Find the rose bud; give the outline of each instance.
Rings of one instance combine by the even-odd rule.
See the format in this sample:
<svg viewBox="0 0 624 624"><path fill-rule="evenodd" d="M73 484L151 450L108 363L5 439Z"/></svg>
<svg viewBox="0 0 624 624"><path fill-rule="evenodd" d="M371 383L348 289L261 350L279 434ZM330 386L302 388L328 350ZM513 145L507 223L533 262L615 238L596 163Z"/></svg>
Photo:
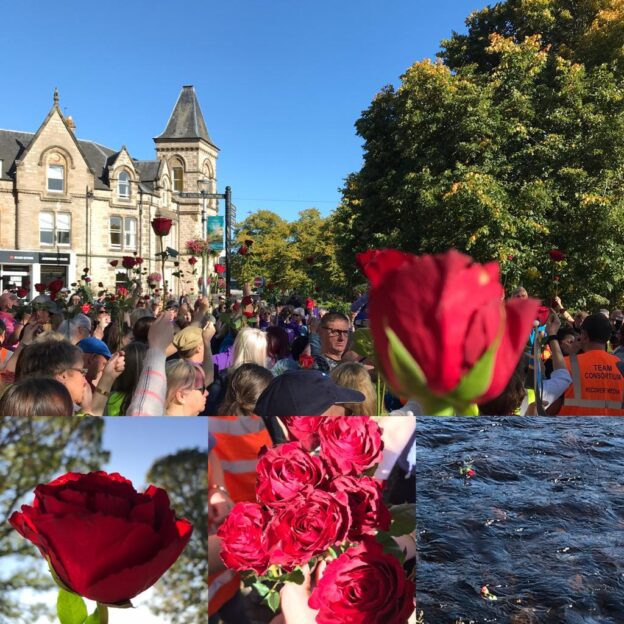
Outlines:
<svg viewBox="0 0 624 624"><path fill-rule="evenodd" d="M166 236L168 235L173 223L171 219L163 217L155 217L151 222L152 228L154 232L157 236Z"/></svg>
<svg viewBox="0 0 624 624"><path fill-rule="evenodd" d="M215 264L214 266L214 270L217 274L221 274L225 272L225 266L224 266L220 264Z"/></svg>
<svg viewBox="0 0 624 624"><path fill-rule="evenodd" d="M186 520L176 518L165 490L150 485L144 493L138 493L129 481L120 475L101 472L86 474L68 473L45 485L38 485L35 490L35 499L32 506L24 505L20 512L13 513L9 522L21 535L36 545L62 583L71 591L92 600L109 605L122 605L154 584L176 560L189 541L193 526Z"/></svg>
<svg viewBox="0 0 624 624"><path fill-rule="evenodd" d="M117 267L119 263L119 261L117 260L113 260L108 263L113 267Z"/></svg>
<svg viewBox="0 0 624 624"><path fill-rule="evenodd" d="M562 262L565 258L565 253L558 249L552 249L548 252L550 257L553 262Z"/></svg>
<svg viewBox="0 0 624 624"><path fill-rule="evenodd" d="M90 304L86 303L88 304L84 304L81 306L81 310L84 314L88 314L90 312L91 308Z"/></svg>
<svg viewBox="0 0 624 624"><path fill-rule="evenodd" d="M40 293L44 293L46 289L46 285L42 283L38 283L34 285L36 291Z"/></svg>
<svg viewBox="0 0 624 624"><path fill-rule="evenodd" d="M321 455L335 470L337 474L352 475L360 474L380 463L382 458L383 444L380 428L375 421L366 416L345 416L332 418L321 418L321 424L318 431L320 437Z"/></svg>
<svg viewBox="0 0 624 624"><path fill-rule="evenodd" d="M220 555L224 562L229 568L239 571L253 570L258 576L265 573L269 565L269 554L265 546L263 538L263 531L268 521L268 514L257 503L241 502L234 506L217 532L217 536L221 539L221 551Z"/></svg>
<svg viewBox="0 0 624 624"><path fill-rule="evenodd" d="M246 255L248 252L248 248L246 245L242 245L239 249L238 252L240 255Z"/></svg>
<svg viewBox="0 0 624 624"><path fill-rule="evenodd" d="M465 413L473 402L486 402L501 394L514 371L530 332L538 303L531 299L513 299L505 302L497 263L479 264L454 249L444 254L416 256L391 249L358 255L358 260L370 282L369 301L369 322L381 368L388 383L399 395L417 397L427 413Z"/></svg>
<svg viewBox="0 0 624 624"><path fill-rule="evenodd" d="M259 502L269 507L274 506L282 506L290 501L308 486L320 487L327 481L328 475L327 468L322 460L309 454L299 442L291 442L278 445L268 450L265 446L260 452L256 468L257 478L256 495Z"/></svg>
<svg viewBox="0 0 624 624"><path fill-rule="evenodd" d="M136 259L132 256L126 256L122 257L122 266L127 269L133 269L136 264Z"/></svg>
<svg viewBox="0 0 624 624"><path fill-rule="evenodd" d="M350 541L360 541L364 535L376 535L378 530L386 531L390 528L391 520L390 511L383 502L382 493L382 486L380 482L368 476L357 477L353 476L339 476L330 482L329 490L333 492L345 492L348 496L352 519L352 524L348 537Z"/></svg>
<svg viewBox="0 0 624 624"><path fill-rule="evenodd" d="M381 545L371 538L366 538L363 542L350 549L328 564L320 580L311 595L308 603L311 608L319 610L315 620L319 624L344 624L356 622L370 624L405 624L415 608L414 602L415 584L407 579L402 566L397 557L385 553Z"/></svg>
<svg viewBox="0 0 624 624"><path fill-rule="evenodd" d="M198 261L196 257L195 256L191 256L188 260L188 263L192 266L194 266L197 262Z"/></svg>
<svg viewBox="0 0 624 624"><path fill-rule="evenodd" d="M346 540L351 524L351 516L348 497L344 492L331 493L308 486L286 506L277 508L266 529L266 538L267 548L271 554L271 562L282 566L289 571L326 551L329 547Z"/></svg>

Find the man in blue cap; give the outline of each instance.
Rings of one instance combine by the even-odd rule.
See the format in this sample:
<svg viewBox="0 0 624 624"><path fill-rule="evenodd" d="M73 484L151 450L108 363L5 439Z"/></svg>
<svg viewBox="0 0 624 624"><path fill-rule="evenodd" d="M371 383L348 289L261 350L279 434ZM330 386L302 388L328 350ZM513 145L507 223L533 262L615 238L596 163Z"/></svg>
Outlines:
<svg viewBox="0 0 624 624"><path fill-rule="evenodd" d="M77 345L82 351L84 355L83 359L85 368L87 368L86 378L93 388L97 385L107 362L112 356L107 344L95 337L88 337L79 341Z"/></svg>

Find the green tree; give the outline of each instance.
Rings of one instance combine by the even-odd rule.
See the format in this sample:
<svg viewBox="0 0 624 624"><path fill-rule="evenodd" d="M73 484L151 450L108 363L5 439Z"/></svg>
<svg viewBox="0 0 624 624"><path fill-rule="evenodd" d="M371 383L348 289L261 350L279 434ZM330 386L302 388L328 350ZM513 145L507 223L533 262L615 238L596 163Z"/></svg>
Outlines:
<svg viewBox="0 0 624 624"><path fill-rule="evenodd" d="M184 517L192 523L194 528L191 540L174 566L163 576L155 586L156 594L153 602L150 606L156 614L169 616L169 621L179 624L201 624L207 622L207 587L208 527L207 504L208 499L207 478L207 449L186 449L156 460L149 470L147 477L148 481L167 490L173 507L179 517Z"/></svg>
<svg viewBox="0 0 624 624"><path fill-rule="evenodd" d="M339 257L348 275L355 275L354 253L368 248L393 247L417 253L440 252L454 246L481 261L498 260L508 288L523 283L533 294L547 298L557 291L569 305L594 307L622 301L624 273L623 221L624 121L623 75L615 57L602 64L579 62L580 50L571 47L591 36L594 51L600 49L598 22L605 23L605 6L623 3L510 0L470 16L468 35L456 35L445 43L442 62L421 61L408 68L398 89L384 88L355 126L364 140L364 166L346 179L342 201L335 215ZM596 15L587 13L586 30L571 34L563 5L575 5L576 16L582 7L598 6ZM554 247L567 253L565 262L554 265L547 254ZM534 32L539 26L547 36Z"/></svg>
<svg viewBox="0 0 624 624"><path fill-rule="evenodd" d="M233 274L239 282L252 282L256 276L264 277L267 283L272 283L276 289L314 296L318 289L326 296L343 296L346 282L337 260L335 240L332 227L332 217L323 218L316 208L300 211L296 221L288 222L272 212L263 210L253 214L238 226L235 238L240 246L247 238L254 241L247 255L234 254L233 259Z"/></svg>
<svg viewBox="0 0 624 624"><path fill-rule="evenodd" d="M98 469L108 461L109 453L102 449L103 418L44 418L0 418L0 508L3 520L0 524L0 590L0 624L33 623L39 614L48 613L42 604L25 604L19 600L19 592L25 589L44 590L54 587L50 573L41 573L41 554L31 543L23 539L8 523L9 516L23 503L30 504L35 487L65 472L87 472Z"/></svg>

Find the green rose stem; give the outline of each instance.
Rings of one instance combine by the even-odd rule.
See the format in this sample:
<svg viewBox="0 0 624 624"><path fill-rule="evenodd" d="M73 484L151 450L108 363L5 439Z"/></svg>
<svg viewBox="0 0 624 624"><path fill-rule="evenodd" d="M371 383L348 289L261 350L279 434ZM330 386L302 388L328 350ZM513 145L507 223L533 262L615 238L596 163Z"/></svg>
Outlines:
<svg viewBox="0 0 624 624"><path fill-rule="evenodd" d="M159 237L160 254L161 258L161 268L163 283L163 309L166 302L168 290L168 283L165 276L165 265L167 254L164 250L163 236L161 234Z"/></svg>
<svg viewBox="0 0 624 624"><path fill-rule="evenodd" d="M97 605L97 611L99 615L99 624L108 624L109 619L108 616L108 607L98 602Z"/></svg>

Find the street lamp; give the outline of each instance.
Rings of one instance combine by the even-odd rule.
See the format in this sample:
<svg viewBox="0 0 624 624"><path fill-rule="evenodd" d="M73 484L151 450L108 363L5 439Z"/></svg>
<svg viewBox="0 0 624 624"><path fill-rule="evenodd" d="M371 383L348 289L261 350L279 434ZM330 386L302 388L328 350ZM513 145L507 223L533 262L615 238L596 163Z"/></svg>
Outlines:
<svg viewBox="0 0 624 624"><path fill-rule="evenodd" d="M211 189L211 181L206 178L200 178L197 183L199 191L202 197L201 224L202 238L205 242L207 236L206 219L206 208L207 194L209 194ZM207 295L206 255L205 251L202 255L202 295L205 296Z"/></svg>

